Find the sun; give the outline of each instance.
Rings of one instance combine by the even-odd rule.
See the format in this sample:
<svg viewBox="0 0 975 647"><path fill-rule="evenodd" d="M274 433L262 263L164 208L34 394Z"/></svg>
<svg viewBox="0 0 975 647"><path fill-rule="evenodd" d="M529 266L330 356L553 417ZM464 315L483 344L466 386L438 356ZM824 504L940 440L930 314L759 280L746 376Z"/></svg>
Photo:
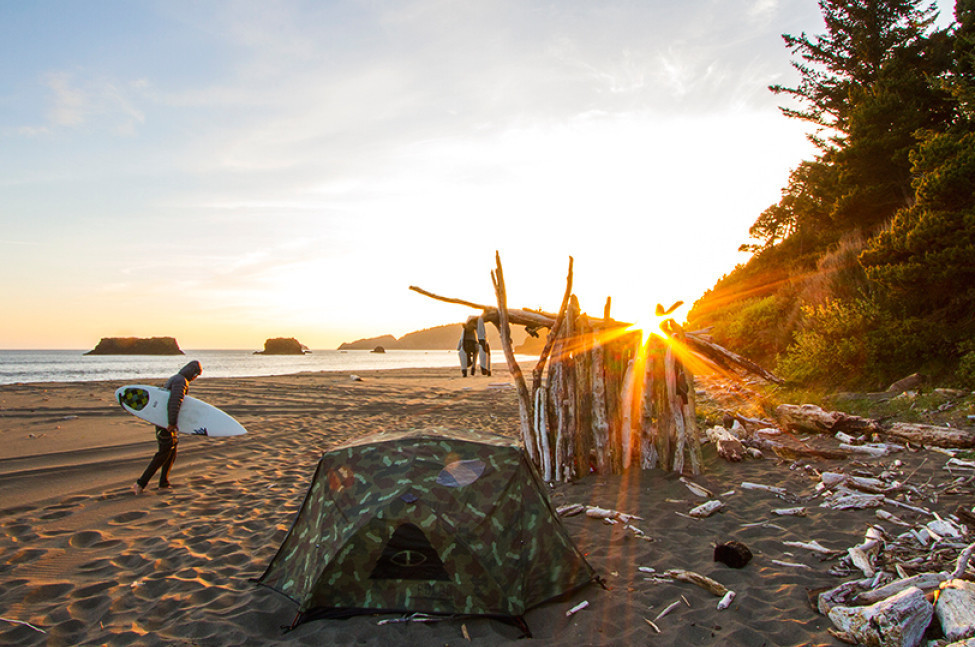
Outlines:
<svg viewBox="0 0 975 647"><path fill-rule="evenodd" d="M642 334L641 347L645 345L651 336L665 337L662 327L663 322L670 317L664 317L648 316L636 320L629 330L638 331Z"/></svg>
<svg viewBox="0 0 975 647"><path fill-rule="evenodd" d="M678 312L683 310L684 302L678 301L669 308L665 309L662 305L658 304L653 312L647 313L647 315L639 318L632 324L630 330L639 330L642 334L642 341L641 345L645 346L648 340L652 336L657 336L665 339L668 337L664 329L664 323L669 320L679 318Z"/></svg>

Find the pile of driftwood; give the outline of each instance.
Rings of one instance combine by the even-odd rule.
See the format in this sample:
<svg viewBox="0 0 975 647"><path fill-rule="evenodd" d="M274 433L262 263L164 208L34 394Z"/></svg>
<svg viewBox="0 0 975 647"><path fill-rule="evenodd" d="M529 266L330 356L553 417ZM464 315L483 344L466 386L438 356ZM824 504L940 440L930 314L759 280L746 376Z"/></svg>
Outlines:
<svg viewBox="0 0 975 647"><path fill-rule="evenodd" d="M839 577L858 576L818 596L816 608L834 624L834 636L852 644L915 646L931 631L944 637L940 644L973 644L975 640L975 572L971 559L975 548L975 516L969 507L959 506L954 514L943 517L910 500L921 502L930 494L907 482L892 480L888 471L875 477L823 471L818 487L824 497L823 506L837 509L874 508L878 523L869 526L861 543L847 549L831 572ZM969 486L975 477L975 462L951 458L945 467L955 476L950 482L938 486L942 491ZM830 555L831 551L810 544L809 549ZM917 518L913 522L903 519L907 515Z"/></svg>
<svg viewBox="0 0 975 647"><path fill-rule="evenodd" d="M837 510L872 509L876 517L860 543L843 551L831 550L814 541L785 543L818 554L823 560L836 560L829 573L849 580L817 596L816 607L833 622L833 636L852 644L913 647L935 634L942 639L928 644L975 647L975 511L971 497L975 484L975 461L959 457L960 450L975 448L975 431L915 423L882 424L875 420L822 409L813 405L780 405L773 421L728 413L723 425L709 428L705 433L725 460L736 461L770 452L782 458L853 458L845 472L808 469L817 475L817 496L822 498L821 506ZM914 472L904 475L898 452L919 452L923 448L943 461L947 477L941 482L911 483ZM969 502L941 516L924 505L945 495L962 495ZM781 488L742 483L742 489L761 489L794 503L798 499ZM772 510L775 515L806 516L805 505ZM877 462L873 474L862 460L888 456L894 459L888 468ZM712 500L705 514L722 509L721 501ZM796 567L805 565L776 562Z"/></svg>
<svg viewBox="0 0 975 647"><path fill-rule="evenodd" d="M917 423L895 422L886 425L879 421L835 411L826 411L814 404L799 405L783 404L776 407L776 419L753 418L739 414L727 414L723 425L706 429L706 437L715 445L718 455L729 461L739 461L749 455L760 457L765 450L787 459L806 457L837 459L865 456L880 457L903 449L907 446L934 448L975 448L975 434L973 430Z"/></svg>
<svg viewBox="0 0 975 647"><path fill-rule="evenodd" d="M690 365L705 365L710 369L750 373L773 382L782 382L756 364L712 342L704 333L684 331L672 318L663 320L659 334L651 334L644 344L642 332L610 317L611 299L607 299L602 319L583 313L572 291L572 260L570 256L566 289L558 314L522 309L509 309L500 257L496 255L496 269L491 273L497 299L497 307L440 296L412 285L410 289L435 299L479 309L484 320L499 328L506 361L518 391L522 437L526 450L546 481L568 481L592 473L621 473L631 467L667 469L682 473L687 462L695 475L702 470L700 436L696 420L695 387ZM509 324L523 325L531 333L548 329L546 343L533 370L529 387L515 358L510 337ZM664 319L679 303L667 310L658 304L657 315Z"/></svg>

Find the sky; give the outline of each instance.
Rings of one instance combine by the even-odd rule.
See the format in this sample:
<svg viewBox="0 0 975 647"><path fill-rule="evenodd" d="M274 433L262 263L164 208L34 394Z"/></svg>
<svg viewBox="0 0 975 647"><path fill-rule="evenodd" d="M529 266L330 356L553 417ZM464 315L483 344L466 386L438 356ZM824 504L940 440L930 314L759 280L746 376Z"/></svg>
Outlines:
<svg viewBox="0 0 975 647"><path fill-rule="evenodd" d="M657 303L693 302L747 257L737 251L760 212L778 200L792 168L815 154L803 123L783 117L768 85L798 81L780 34L823 33L816 0L436 0L290 1L0 0L0 349L90 349L103 337L173 336L183 349L260 348L269 337L294 337L313 349L336 348L341 342L461 321L475 311L420 296L408 286L479 303L496 304L490 274L500 253L510 308L559 309L570 257L574 259L573 285L583 310L600 317L608 296L617 320L646 319ZM952 19L952 0L940 0L943 21Z"/></svg>

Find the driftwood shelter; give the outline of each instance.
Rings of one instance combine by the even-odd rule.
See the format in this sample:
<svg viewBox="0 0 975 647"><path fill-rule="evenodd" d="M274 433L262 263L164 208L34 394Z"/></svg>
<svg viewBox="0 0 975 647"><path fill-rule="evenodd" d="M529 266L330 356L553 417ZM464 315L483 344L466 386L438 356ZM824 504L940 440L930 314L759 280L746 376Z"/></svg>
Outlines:
<svg viewBox="0 0 975 647"><path fill-rule="evenodd" d="M619 473L632 468L660 468L682 473L688 463L693 474L699 474L702 466L699 431L695 411L694 369L751 373L778 384L781 380L754 363L714 343L702 332L688 332L668 316L680 303L666 310L658 304L656 314L661 321L660 330L646 336L631 323L613 320L610 315L611 299L607 299L602 319L583 313L572 290L573 260L570 256L565 293L558 314L528 309L509 309L500 257L496 254L496 269L491 273L498 304L493 306L437 295L412 285L410 289L431 298L481 310L484 321L492 323L499 329L505 358L519 395L521 435L526 449L546 481L570 481L591 473ZM530 387L513 353L509 325L524 325L531 335L547 328L547 340L531 375Z"/></svg>

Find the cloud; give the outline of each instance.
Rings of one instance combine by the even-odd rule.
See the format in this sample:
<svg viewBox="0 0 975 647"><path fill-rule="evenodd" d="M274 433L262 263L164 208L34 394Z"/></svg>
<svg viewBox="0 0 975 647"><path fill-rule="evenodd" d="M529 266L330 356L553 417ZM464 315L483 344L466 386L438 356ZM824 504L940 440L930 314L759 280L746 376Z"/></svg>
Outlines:
<svg viewBox="0 0 975 647"><path fill-rule="evenodd" d="M145 123L145 113L137 107L139 95L148 88L148 82L141 78L128 83L123 83L103 78L79 78L80 74L61 71L48 74L45 83L52 93L47 113L50 126L57 128L79 128L83 126L102 128L123 135L133 135L137 127ZM27 127L27 132L34 131L37 127Z"/></svg>
<svg viewBox="0 0 975 647"><path fill-rule="evenodd" d="M748 10L748 14L753 17L769 17L778 10L779 0L755 0L749 8Z"/></svg>
<svg viewBox="0 0 975 647"><path fill-rule="evenodd" d="M47 81L47 85L53 92L53 104L49 111L49 120L56 126L75 126L84 122L89 111L88 99L85 93L79 89L71 86L70 79L66 73L56 73L50 75Z"/></svg>

